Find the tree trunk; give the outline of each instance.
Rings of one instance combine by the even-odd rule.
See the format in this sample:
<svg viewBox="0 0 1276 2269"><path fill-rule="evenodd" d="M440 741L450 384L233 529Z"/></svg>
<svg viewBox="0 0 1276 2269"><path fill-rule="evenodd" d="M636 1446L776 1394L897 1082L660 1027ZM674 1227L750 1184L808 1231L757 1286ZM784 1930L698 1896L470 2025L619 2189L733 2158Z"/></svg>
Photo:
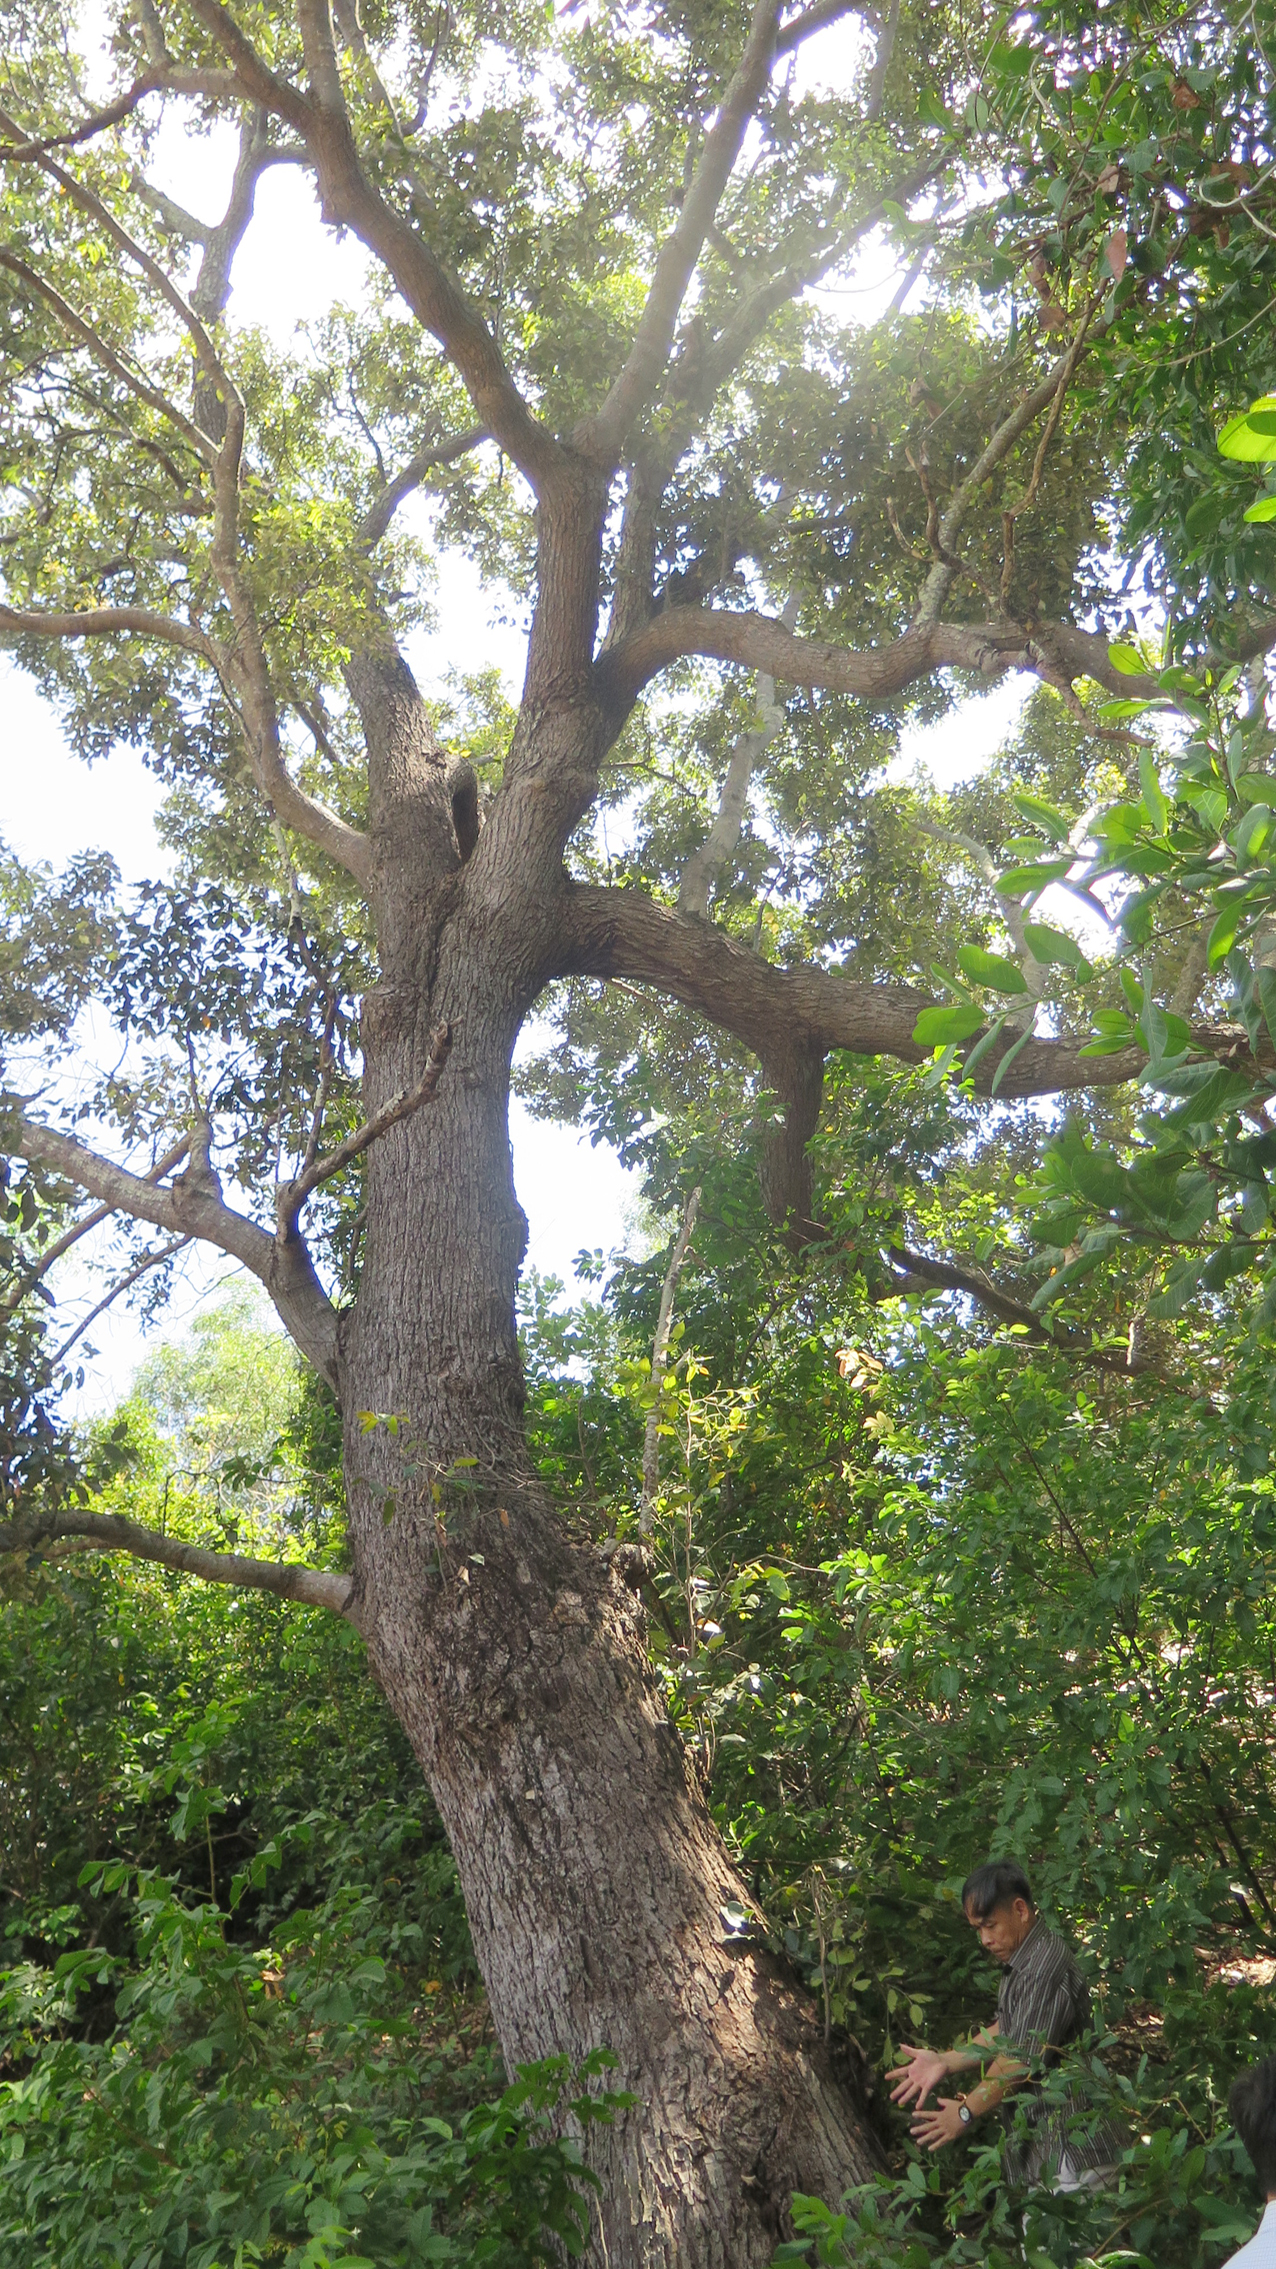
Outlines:
<svg viewBox="0 0 1276 2269"><path fill-rule="evenodd" d="M720 1909L747 1895L709 1818L643 1652L638 1602L619 1571L548 1501L525 1456L514 1299L526 1228L513 1191L506 1121L512 1043L540 981L530 965L532 921L504 924L466 910L468 869L441 884L431 934L418 940L419 983L386 982L366 1002L363 1035L369 1109L413 1084L442 1017L458 1028L453 1058L434 1104L390 1132L369 1154L367 1242L358 1303L342 1330L350 1531L372 1666L423 1765L454 1853L506 2066L608 2046L620 2060L613 2084L635 2091L639 2105L590 2139L587 2154L602 2180L594 2258L617 2269L752 2269L769 2261L794 2187L836 2197L850 2180L869 2178L875 2157L809 2004L766 1953L730 1943Z"/></svg>

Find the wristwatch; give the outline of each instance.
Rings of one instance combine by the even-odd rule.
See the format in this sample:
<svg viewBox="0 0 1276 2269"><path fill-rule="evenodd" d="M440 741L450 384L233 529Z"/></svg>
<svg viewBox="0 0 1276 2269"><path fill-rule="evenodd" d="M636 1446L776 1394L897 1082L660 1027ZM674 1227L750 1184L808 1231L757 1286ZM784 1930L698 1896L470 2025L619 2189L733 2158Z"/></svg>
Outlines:
<svg viewBox="0 0 1276 2269"><path fill-rule="evenodd" d="M966 2097L962 2096L958 2101L958 2111L959 2121L964 2125L972 2124L975 2116Z"/></svg>

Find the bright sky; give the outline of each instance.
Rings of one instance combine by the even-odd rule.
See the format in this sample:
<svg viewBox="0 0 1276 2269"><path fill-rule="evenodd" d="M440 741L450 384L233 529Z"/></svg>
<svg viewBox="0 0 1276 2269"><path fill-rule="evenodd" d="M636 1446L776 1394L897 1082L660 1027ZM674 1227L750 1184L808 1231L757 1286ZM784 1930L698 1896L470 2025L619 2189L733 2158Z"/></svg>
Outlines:
<svg viewBox="0 0 1276 2269"><path fill-rule="evenodd" d="M133 751L119 749L105 762L88 769L67 751L53 712L6 657L0 654L0 835L25 862L44 860L59 868L80 848L107 848L129 883L165 873L167 861L153 834L159 786ZM364 289L368 257L354 241L337 239L319 221L309 177L282 167L267 174L258 188L255 217L237 259L230 316L234 322L261 325L282 345L337 302L357 303ZM530 1226L529 1264L572 1282L572 1258L583 1248L623 1249L637 1188L608 1148L593 1148L568 1129L536 1123L515 1103L511 1127L516 1183ZM485 593L471 564L459 554L440 559L434 634L415 642L410 657L423 685L440 682L451 666L466 672L497 662L513 693L522 679L522 641L498 616L499 595ZM1024 685L1012 681L974 702L940 728L911 736L906 753L945 786L977 769L1000 742L1024 697ZM152 178L188 209L206 219L222 210L232 154L227 132L191 142L166 127L156 146ZM99 1352L76 1404L82 1413L110 1408L127 1388L146 1342L137 1318L121 1305L93 1327L89 1337ZM202 1254L189 1260L160 1330L178 1334L197 1308L234 1271L220 1256ZM870 321L889 300L897 278L875 252L855 280L855 314ZM104 1288L78 1258L59 1282L69 1320L76 1320ZM841 78L852 57L843 35L824 34L808 50L807 73Z"/></svg>

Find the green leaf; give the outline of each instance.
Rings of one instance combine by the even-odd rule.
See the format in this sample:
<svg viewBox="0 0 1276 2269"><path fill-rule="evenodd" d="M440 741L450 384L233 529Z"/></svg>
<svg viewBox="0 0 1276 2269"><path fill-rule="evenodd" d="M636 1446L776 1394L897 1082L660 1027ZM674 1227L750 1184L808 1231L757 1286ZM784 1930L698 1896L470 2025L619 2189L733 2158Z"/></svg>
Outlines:
<svg viewBox="0 0 1276 2269"><path fill-rule="evenodd" d="M958 953L958 965L962 972L972 983L988 987L1007 994L1025 994L1028 989L1026 980L1015 962L974 946L963 946Z"/></svg>
<svg viewBox="0 0 1276 2269"><path fill-rule="evenodd" d="M1049 925L1032 922L1024 922L1024 938L1029 950L1041 965L1059 965L1089 972L1089 963L1080 945L1067 934Z"/></svg>
<svg viewBox="0 0 1276 2269"><path fill-rule="evenodd" d="M1244 901L1236 899L1224 908L1217 917L1210 931L1207 947L1207 965L1212 969L1225 959L1233 944L1245 913Z"/></svg>
<svg viewBox="0 0 1276 2269"><path fill-rule="evenodd" d="M1154 753L1145 747L1139 751L1139 773L1144 803L1156 835L1164 835L1169 817L1170 805L1162 789Z"/></svg>
<svg viewBox="0 0 1276 2269"><path fill-rule="evenodd" d="M963 1040L979 1030L986 1020L983 1010L976 1005L958 1004L951 1007L930 1007L919 1013L911 1038L917 1045L926 1047L943 1046Z"/></svg>
<svg viewBox="0 0 1276 2269"><path fill-rule="evenodd" d="M1149 665L1138 649L1126 643L1119 642L1108 645L1108 657L1113 668L1123 675L1149 675Z"/></svg>
<svg viewBox="0 0 1276 2269"><path fill-rule="evenodd" d="M1264 803L1256 803L1249 807L1233 832L1232 840L1238 863L1255 858L1271 835L1273 824L1273 811Z"/></svg>
<svg viewBox="0 0 1276 2269"><path fill-rule="evenodd" d="M998 1064L991 1083L991 1093L994 1097L999 1091L1003 1079L1020 1053L1035 1036L1034 1026L1030 1023L1013 1046Z"/></svg>
<svg viewBox="0 0 1276 2269"><path fill-rule="evenodd" d="M1244 512L1243 517L1245 522L1253 524L1267 523L1276 520L1276 496L1270 495L1259 499Z"/></svg>
<svg viewBox="0 0 1276 2269"><path fill-rule="evenodd" d="M1217 445L1220 454L1227 458L1245 462L1276 462L1276 396L1264 396L1226 424L1219 435Z"/></svg>
<svg viewBox="0 0 1276 2269"><path fill-rule="evenodd" d="M999 894L1010 897L1021 897L1028 893L1037 894L1052 882L1066 876L1074 861L1069 855L1036 864L1009 868L996 877L995 887Z"/></svg>
<svg viewBox="0 0 1276 2269"><path fill-rule="evenodd" d="M1167 706L1165 702L1156 699L1136 698L1113 699L1099 705L1094 713L1106 722L1121 723L1132 719L1151 709L1162 709Z"/></svg>
<svg viewBox="0 0 1276 2269"><path fill-rule="evenodd" d="M1026 793L1016 793L1011 799L1016 811L1031 823L1039 826L1059 844L1067 842L1071 823L1050 804L1041 799Z"/></svg>

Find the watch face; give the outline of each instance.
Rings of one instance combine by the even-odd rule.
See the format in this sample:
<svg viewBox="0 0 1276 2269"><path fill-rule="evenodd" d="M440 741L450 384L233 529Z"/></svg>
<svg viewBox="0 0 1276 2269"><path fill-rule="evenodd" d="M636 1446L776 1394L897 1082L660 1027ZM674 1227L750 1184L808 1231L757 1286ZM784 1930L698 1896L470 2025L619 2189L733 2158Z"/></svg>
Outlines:
<svg viewBox="0 0 1276 2269"><path fill-rule="evenodd" d="M971 2124L973 2115L968 2104L962 2104L959 2108L959 2118L963 2124Z"/></svg>

